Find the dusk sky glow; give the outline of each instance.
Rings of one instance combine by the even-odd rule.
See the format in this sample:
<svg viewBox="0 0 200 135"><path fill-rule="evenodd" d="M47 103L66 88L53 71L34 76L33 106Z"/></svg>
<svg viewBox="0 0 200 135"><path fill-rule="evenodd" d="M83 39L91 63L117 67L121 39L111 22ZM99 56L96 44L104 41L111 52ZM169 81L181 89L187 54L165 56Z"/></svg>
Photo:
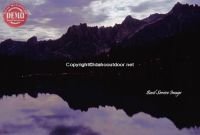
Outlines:
<svg viewBox="0 0 200 135"><path fill-rule="evenodd" d="M175 3L179 1L183 3L196 4L200 4L199 0L146 0L66 0L30 0L16 0L23 4L28 10L30 14L28 21L25 25L19 28L11 28L5 24L2 18L2 13L4 9L9 3L14 2L11 0L1 0L0 9L1 18L0 19L0 42L6 39L11 38L15 40L22 40L24 41L33 36L37 36L39 40L56 39L66 32L69 26L73 25L77 25L81 23L86 23L91 26L112 26L117 23L121 23L126 16L130 15L135 18L140 19L147 17L151 14L156 13L166 13L173 7Z"/></svg>

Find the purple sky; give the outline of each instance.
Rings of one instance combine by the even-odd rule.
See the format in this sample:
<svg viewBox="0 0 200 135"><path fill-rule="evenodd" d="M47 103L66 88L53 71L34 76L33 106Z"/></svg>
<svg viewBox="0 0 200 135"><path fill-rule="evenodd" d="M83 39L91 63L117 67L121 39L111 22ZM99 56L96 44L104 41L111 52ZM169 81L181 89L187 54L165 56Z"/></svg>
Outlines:
<svg viewBox="0 0 200 135"><path fill-rule="evenodd" d="M95 25L100 26L104 25L105 26L112 26L117 23L121 23L124 18L128 15L131 15L136 18L141 19L146 17L154 13L167 13L173 6L177 1L184 3L188 3L193 4L197 3L200 4L200 0L16 0L22 3L26 6L30 13L30 16L27 23L23 27L15 29L10 27L5 24L1 16L0 21L0 41L10 38L17 40L26 40L33 36L37 36L40 40L49 39L54 39L58 38L67 31L68 27L74 24L87 23L93 26ZM1 14L6 5L8 5L12 0L1 0L0 9Z"/></svg>
<svg viewBox="0 0 200 135"><path fill-rule="evenodd" d="M3 99L0 99L0 135L69 135L79 135L77 134L86 135L200 135L200 128L192 128L188 129L186 128L179 130L174 124L174 123L167 118L155 118L147 114L141 112L130 117L122 110L118 110L113 107L108 107L90 108L87 112L82 112L78 110L74 110L69 107L68 104L59 97L55 95L48 95L40 94L37 98L33 98L26 94L27 95L23 95L8 97L3 97Z"/></svg>

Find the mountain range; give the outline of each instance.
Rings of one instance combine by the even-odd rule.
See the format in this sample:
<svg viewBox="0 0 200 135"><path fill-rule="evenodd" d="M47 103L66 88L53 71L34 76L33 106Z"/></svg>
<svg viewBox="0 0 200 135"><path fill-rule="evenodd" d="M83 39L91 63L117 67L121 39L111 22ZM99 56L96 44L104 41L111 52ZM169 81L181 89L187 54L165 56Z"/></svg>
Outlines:
<svg viewBox="0 0 200 135"><path fill-rule="evenodd" d="M158 117L167 117L171 119L180 127L200 125L199 118L199 110L196 104L199 103L199 90L196 86L199 84L196 73L199 72L195 69L199 60L193 61L199 54L198 50L200 30L200 7L196 5L192 5L177 3L167 14L153 14L146 18L141 20L135 19L130 16L126 17L123 22L112 27L91 27L86 24L76 25L69 27L68 31L57 40L39 41L35 36L24 42L7 39L0 44L0 95L11 95L15 94L28 93L33 96L37 96L38 93L52 93L57 94L68 101L70 105L77 109L87 109L91 107L102 105L108 105L123 109L131 116L139 111L143 111ZM66 68L66 62L82 61L107 62L134 62L134 68ZM176 98L172 96L146 96L147 90L167 90L182 91L183 93L180 97Z"/></svg>
<svg viewBox="0 0 200 135"><path fill-rule="evenodd" d="M167 39L175 36L182 33L187 33L198 31L200 26L200 7L196 5L192 5L177 3L172 9L171 11L166 14L153 14L148 17L144 19L140 20L133 18L129 15L125 19L121 24L117 24L112 27L91 27L86 24L74 25L68 28L68 32L58 39L57 40L41 41L37 41L37 37L33 37L29 39L25 42L15 41L11 39L7 39L0 44L0 56L8 57L19 57L28 59L39 60L64 59L78 59L95 57L104 54L108 54L120 47L123 48L137 46L149 46L152 42Z"/></svg>

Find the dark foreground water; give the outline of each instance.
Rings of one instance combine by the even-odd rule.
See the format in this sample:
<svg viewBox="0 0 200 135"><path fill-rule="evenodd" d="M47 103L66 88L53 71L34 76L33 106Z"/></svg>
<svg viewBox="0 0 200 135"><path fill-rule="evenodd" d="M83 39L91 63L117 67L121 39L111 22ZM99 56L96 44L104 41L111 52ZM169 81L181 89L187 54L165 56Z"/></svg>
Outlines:
<svg viewBox="0 0 200 135"><path fill-rule="evenodd" d="M200 126L200 117L199 119L200 110L198 109L198 105L200 101L199 94L198 90L194 88L190 87L191 85L179 85L177 84L169 78L169 81L160 80L158 78L151 81L151 79L143 77L138 77L128 72L123 75L119 74L109 74L105 76L101 74L89 75L63 75L59 76L55 75L36 75L29 77L30 76L16 77L11 78L13 79L4 78L0 80L0 97L7 95L9 96L27 93L33 97L37 97L38 93L48 93L57 95L66 101L72 109L76 109L84 111L88 111L88 108L103 106L112 106L118 109L122 110L130 117L140 112L144 112L153 116L157 118L163 117L167 117L169 119L180 129L187 127L191 127ZM177 97L174 95L148 95L146 94L148 90L154 91L157 89L164 91L169 91L173 90L182 92L182 94ZM14 104L10 105L9 102L4 102L5 105L12 107L19 106ZM41 104L44 102L40 99L37 104ZM4 110L4 108L0 108L0 110Z"/></svg>

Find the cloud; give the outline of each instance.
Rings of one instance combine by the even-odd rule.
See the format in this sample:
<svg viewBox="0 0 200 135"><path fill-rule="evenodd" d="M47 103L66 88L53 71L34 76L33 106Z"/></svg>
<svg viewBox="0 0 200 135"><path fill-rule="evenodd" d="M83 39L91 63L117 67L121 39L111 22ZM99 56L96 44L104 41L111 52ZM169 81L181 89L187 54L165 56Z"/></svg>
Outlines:
<svg viewBox="0 0 200 135"><path fill-rule="evenodd" d="M17 0L20 2L26 4L31 4L35 6L41 5L46 3L48 1L46 0Z"/></svg>
<svg viewBox="0 0 200 135"><path fill-rule="evenodd" d="M165 13L169 12L178 0L152 0L154 1L146 0L100 0L95 0L97 1L93 1L84 9L91 13L90 17L91 16L98 18L99 14L101 16L105 15L107 17L105 20L97 21L98 22L91 24L94 25L101 25L112 26L116 24L117 23L121 23L123 20L127 15L131 15L135 18L140 19L142 19L149 16L150 14L159 13ZM187 2L192 3L188 0L184 0L180 1L185 3Z"/></svg>
<svg viewBox="0 0 200 135"><path fill-rule="evenodd" d="M68 27L74 24L78 24L84 21L87 21L82 18L82 6L89 4L91 0L79 0L81 1L68 0L66 3L66 0L59 0L59 2L58 2L54 0L22 0L17 1L23 3L25 7L29 10L30 13L29 18L27 22L23 27L17 28L14 29L7 26L4 22L2 18L0 20L0 31L1 29L0 38L0 42L8 38L11 38L15 40L26 40L31 37L33 36L37 36L38 38L42 40L51 39L56 39L60 37L66 32ZM3 10L11 1L10 2L6 0L2 0L1 3L0 8Z"/></svg>
<svg viewBox="0 0 200 135"><path fill-rule="evenodd" d="M65 102L59 97L55 95L48 95L40 94L37 98L33 98L26 94L27 95L23 95L8 97L4 96L0 101L0 134L3 135L62 135L75 135L77 134L88 135L140 135L200 135L200 128L194 128L188 129L186 128L181 130L177 129L173 122L166 118L155 118L147 114L143 113L139 113L134 115L130 117L122 110L118 110L113 107L108 107L90 108L87 112L82 112L79 110L74 110L70 108L66 102Z"/></svg>
<svg viewBox="0 0 200 135"><path fill-rule="evenodd" d="M40 19L41 20L37 19L32 20L36 23L42 24L46 24L52 20L51 18L42 18Z"/></svg>
<svg viewBox="0 0 200 135"><path fill-rule="evenodd" d="M161 0L156 0L154 1L146 1L141 3L136 6L130 6L131 9L133 13L143 13L147 15L144 16L148 16L149 15L145 13L147 13L151 12L155 13L159 12L157 13L163 13L161 12L165 13L169 11L172 7L172 5L174 5L176 1L165 0L159 1Z"/></svg>
<svg viewBox="0 0 200 135"><path fill-rule="evenodd" d="M183 3L196 4L200 5L200 1L198 0L177 0Z"/></svg>
<svg viewBox="0 0 200 135"><path fill-rule="evenodd" d="M6 39L13 38L11 39L23 41L28 39L33 36L38 36L39 40L56 39L57 37L62 35L62 31L60 29L52 27L46 26L25 25L20 28L12 28L8 26L4 23L0 23L0 41L2 41ZM39 24L40 23L45 25L45 21L46 22L51 20L43 19L45 20L40 20ZM0 21L3 21L1 18Z"/></svg>
<svg viewBox="0 0 200 135"><path fill-rule="evenodd" d="M19 28L12 28L7 25L6 24L1 16L0 21L0 42L6 39L11 38L15 40L25 41L31 37L34 36L38 36L39 40L55 39L60 37L64 32L65 29L61 28L52 27L51 25L47 25L51 20L52 22L52 18L43 18L31 17L35 15L35 13L31 12L33 7L29 8L28 8L31 13L31 16L30 14L27 24ZM1 5L0 6L2 10L5 6L6 5L8 5L8 2L6 2L3 0ZM31 4L32 1L31 0L29 4ZM29 1L25 1L23 2L27 2ZM28 5L28 7L30 6L32 5ZM36 2L37 4L37 1Z"/></svg>
<svg viewBox="0 0 200 135"><path fill-rule="evenodd" d="M0 42L8 38L12 38L18 40L26 40L33 36L37 36L40 40L51 39L55 39L60 38L62 34L66 33L67 29L72 25L76 25L82 23L88 23L89 25L106 26L112 26L117 23L121 23L127 15L131 15L136 18L141 19L146 17L154 13L165 13L169 11L177 1L194 4L196 3L200 4L200 0L138 0L66 0L58 0L60 1L52 0L19 0L17 1L23 3L25 7L29 10L30 15L28 20L24 27L19 28L15 29L8 27L4 22L2 18L0 20ZM5 7L12 1L10 0L1 0L0 8L2 12Z"/></svg>

